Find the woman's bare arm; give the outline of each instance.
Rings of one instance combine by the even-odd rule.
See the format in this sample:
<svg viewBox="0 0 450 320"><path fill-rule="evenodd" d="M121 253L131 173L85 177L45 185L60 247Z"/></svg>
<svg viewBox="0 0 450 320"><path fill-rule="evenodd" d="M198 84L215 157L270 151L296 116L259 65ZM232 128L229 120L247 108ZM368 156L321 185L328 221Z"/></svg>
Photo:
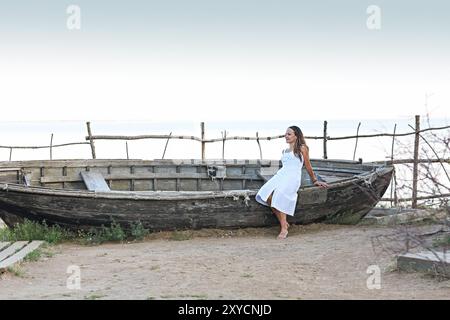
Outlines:
<svg viewBox="0 0 450 320"><path fill-rule="evenodd" d="M302 146L301 148L301 152L303 157L304 164L307 171L310 176L312 181L314 185L324 187L328 187L328 184L324 182L318 181L318 180L314 172L310 161L308 148L306 146Z"/></svg>
<svg viewBox="0 0 450 320"><path fill-rule="evenodd" d="M306 146L302 146L301 148L301 152L302 154L305 167L313 183L316 181L317 181L317 177L315 175L310 162L308 149Z"/></svg>

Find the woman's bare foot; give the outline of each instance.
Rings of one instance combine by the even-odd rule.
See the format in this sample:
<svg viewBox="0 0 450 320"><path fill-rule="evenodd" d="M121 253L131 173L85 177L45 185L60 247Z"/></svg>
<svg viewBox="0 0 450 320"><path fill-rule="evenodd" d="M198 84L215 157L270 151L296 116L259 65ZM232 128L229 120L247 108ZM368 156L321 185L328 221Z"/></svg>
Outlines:
<svg viewBox="0 0 450 320"><path fill-rule="evenodd" d="M281 229L281 230L277 238L280 239L286 239L288 234L289 223L286 222L285 227Z"/></svg>
<svg viewBox="0 0 450 320"><path fill-rule="evenodd" d="M282 229L279 234L277 238L278 239L286 239L288 234L288 230L286 229Z"/></svg>

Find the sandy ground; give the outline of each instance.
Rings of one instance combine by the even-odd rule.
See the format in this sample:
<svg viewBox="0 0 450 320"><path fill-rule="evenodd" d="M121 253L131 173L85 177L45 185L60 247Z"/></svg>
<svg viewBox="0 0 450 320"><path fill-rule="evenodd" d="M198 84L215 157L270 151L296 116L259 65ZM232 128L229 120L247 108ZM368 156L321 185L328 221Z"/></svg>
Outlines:
<svg viewBox="0 0 450 320"><path fill-rule="evenodd" d="M48 248L54 255L50 257L42 257L37 261L21 263L19 275L7 272L0 276L0 299L450 299L450 280L443 281L421 274L396 271L394 255L372 247L373 236L393 233L393 229L388 227L362 226L342 226L317 224L306 226L292 226L287 240L276 240L277 228L234 230L236 231L212 230L191 231L182 233L157 233L142 242L119 244L105 244L98 246L87 246L69 243ZM379 265L381 272L381 289L368 289L367 280L370 275L367 270L370 265ZM67 267L76 264L80 269L80 289L67 289Z"/></svg>

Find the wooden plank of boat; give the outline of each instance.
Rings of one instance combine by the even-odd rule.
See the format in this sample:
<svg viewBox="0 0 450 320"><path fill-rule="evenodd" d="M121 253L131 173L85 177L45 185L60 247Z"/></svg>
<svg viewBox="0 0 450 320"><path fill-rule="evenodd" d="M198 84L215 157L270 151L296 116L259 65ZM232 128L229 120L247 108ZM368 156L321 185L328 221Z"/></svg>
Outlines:
<svg viewBox="0 0 450 320"><path fill-rule="evenodd" d="M15 167L11 168L0 168L0 172L8 172L17 171L21 171L21 168L18 168Z"/></svg>
<svg viewBox="0 0 450 320"><path fill-rule="evenodd" d="M18 252L17 250L14 254L0 262L0 270L6 269L14 264L19 262L23 260L27 255L35 250L45 242L43 241L33 241L22 247Z"/></svg>
<svg viewBox="0 0 450 320"><path fill-rule="evenodd" d="M259 172L257 172L257 176L264 180L266 183L271 177L272 179L273 175L264 175Z"/></svg>
<svg viewBox="0 0 450 320"><path fill-rule="evenodd" d="M154 179L210 179L212 178L205 173L155 173L147 172L149 173L130 174L118 173L108 174L102 175L104 180L126 180L133 179L137 180ZM73 182L80 181L83 179L77 174L73 175L63 176L48 176L40 177L39 182L44 183L50 183ZM250 180L255 179L255 176L251 174L242 174L234 176L228 175L225 179L232 180L230 179L237 180L247 179Z"/></svg>
<svg viewBox="0 0 450 320"><path fill-rule="evenodd" d="M59 168L68 167L84 167L88 166L93 167L103 167L111 165L116 166L128 166L132 165L137 167L142 166L151 166L184 165L199 166L216 165L237 166L246 165L250 163L260 166L271 166L280 162L279 160L263 160L257 159L253 160L229 159L210 160L188 159L175 159L153 160L142 160L134 159L136 160L106 159L79 159L77 160L34 160L14 161L14 165L19 168L24 167L32 168L47 167ZM12 162L6 161L0 161L0 167L10 167Z"/></svg>
<svg viewBox="0 0 450 320"><path fill-rule="evenodd" d="M80 173L83 180L86 186L89 191L102 192L108 192L111 190L110 189L101 173L97 172L91 172L85 171L87 172L82 172Z"/></svg>
<svg viewBox="0 0 450 320"><path fill-rule="evenodd" d="M326 203L328 195L328 193L327 189L323 188L311 188L304 192L300 198L299 196L298 203L301 205L316 205L324 203Z"/></svg>
<svg viewBox="0 0 450 320"><path fill-rule="evenodd" d="M20 250L25 246L27 245L28 241L17 241L2 251L0 253L0 261L2 261L10 256Z"/></svg>
<svg viewBox="0 0 450 320"><path fill-rule="evenodd" d="M262 167L258 170L256 170L256 175L266 182L275 175L279 168L274 166L275 167Z"/></svg>

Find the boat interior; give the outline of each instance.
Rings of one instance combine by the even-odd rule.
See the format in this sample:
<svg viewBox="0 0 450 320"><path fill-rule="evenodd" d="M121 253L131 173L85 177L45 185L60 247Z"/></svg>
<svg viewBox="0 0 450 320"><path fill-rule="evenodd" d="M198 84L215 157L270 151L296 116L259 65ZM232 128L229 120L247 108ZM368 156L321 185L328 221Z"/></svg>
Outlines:
<svg viewBox="0 0 450 320"><path fill-rule="evenodd" d="M180 160L176 159L168 160L113 160L43 160L0 162L0 182L19 184L30 186L63 189L99 191L203 191L244 190L259 189L265 181L274 175L281 166L281 162L277 160L210 160L204 161L196 159ZM380 165L344 160L314 160L310 160L318 178L328 183L354 178L357 175L369 174ZM308 174L303 167L302 178L302 187L313 186Z"/></svg>

